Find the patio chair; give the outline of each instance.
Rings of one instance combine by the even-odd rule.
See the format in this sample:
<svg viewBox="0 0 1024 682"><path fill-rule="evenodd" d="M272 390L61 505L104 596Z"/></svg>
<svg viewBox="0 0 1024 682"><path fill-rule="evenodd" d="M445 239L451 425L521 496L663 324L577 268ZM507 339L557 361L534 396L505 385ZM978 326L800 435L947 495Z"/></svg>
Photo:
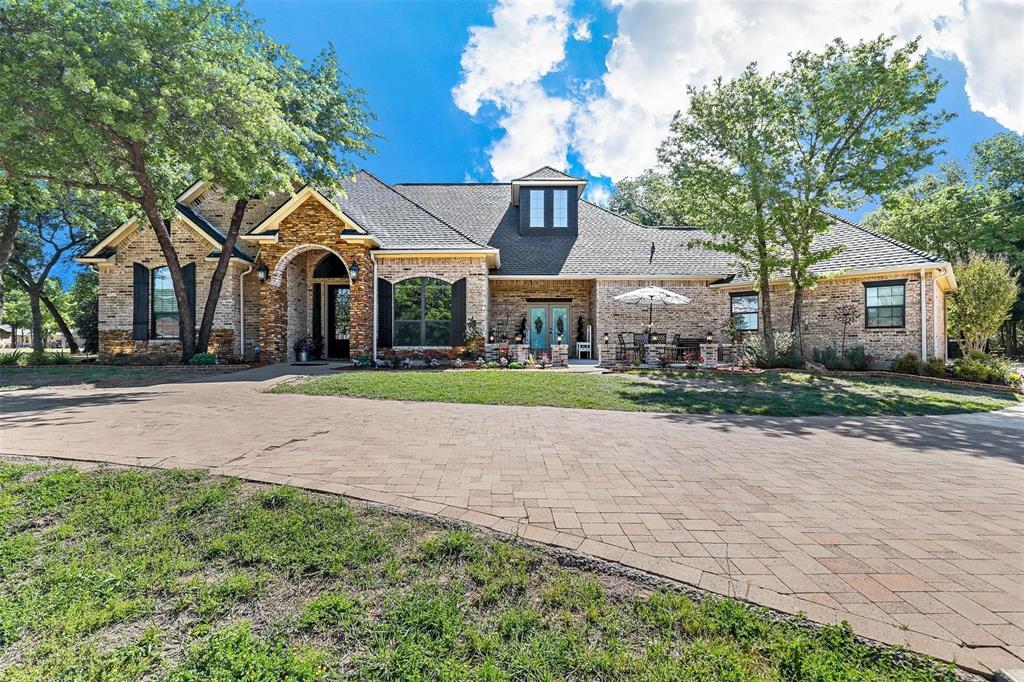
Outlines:
<svg viewBox="0 0 1024 682"><path fill-rule="evenodd" d="M587 325L586 342L576 342L576 354L577 358L582 358L583 353L587 354L588 358L593 359L592 340L592 329L591 325Z"/></svg>

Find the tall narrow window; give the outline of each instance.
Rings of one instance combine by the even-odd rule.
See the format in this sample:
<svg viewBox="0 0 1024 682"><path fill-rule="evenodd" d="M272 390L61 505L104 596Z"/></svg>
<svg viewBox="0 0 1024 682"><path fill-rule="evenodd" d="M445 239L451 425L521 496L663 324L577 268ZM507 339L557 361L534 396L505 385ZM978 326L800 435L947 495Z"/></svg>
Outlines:
<svg viewBox="0 0 1024 682"><path fill-rule="evenodd" d="M756 331L758 328L758 296L756 292L731 293L731 314L736 323L736 328L743 331Z"/></svg>
<svg viewBox="0 0 1024 682"><path fill-rule="evenodd" d="M534 189L530 191L530 227L545 227L544 215L545 211L544 190Z"/></svg>
<svg viewBox="0 0 1024 682"><path fill-rule="evenodd" d="M395 346L446 346L451 344L451 326L452 286L446 282L432 278L415 278L396 283L393 290L394 321L393 326L393 341Z"/></svg>
<svg viewBox="0 0 1024 682"><path fill-rule="evenodd" d="M867 328L897 328L905 326L905 280L865 283L865 322Z"/></svg>
<svg viewBox="0 0 1024 682"><path fill-rule="evenodd" d="M553 226L557 228L563 228L568 227L568 190L553 190Z"/></svg>
<svg viewBox="0 0 1024 682"><path fill-rule="evenodd" d="M174 339L179 338L180 334L179 322L180 318L172 280L167 266L152 269L152 333L154 338L161 339Z"/></svg>

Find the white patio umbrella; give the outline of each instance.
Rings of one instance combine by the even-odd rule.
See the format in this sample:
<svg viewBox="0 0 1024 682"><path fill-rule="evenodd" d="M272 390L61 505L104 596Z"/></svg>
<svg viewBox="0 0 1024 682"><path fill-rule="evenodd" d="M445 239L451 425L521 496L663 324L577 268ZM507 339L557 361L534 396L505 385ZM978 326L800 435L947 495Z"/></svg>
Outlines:
<svg viewBox="0 0 1024 682"><path fill-rule="evenodd" d="M691 299L683 295L675 293L659 287L651 286L642 288L612 297L615 301L639 305L645 304L649 305L649 325L653 320L653 306L658 305L681 305L690 303Z"/></svg>

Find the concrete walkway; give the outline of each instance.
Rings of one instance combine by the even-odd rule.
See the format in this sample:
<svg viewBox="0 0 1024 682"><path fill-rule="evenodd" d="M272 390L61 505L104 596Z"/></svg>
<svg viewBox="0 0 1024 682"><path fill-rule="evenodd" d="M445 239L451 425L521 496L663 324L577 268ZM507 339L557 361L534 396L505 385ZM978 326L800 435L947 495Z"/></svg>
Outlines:
<svg viewBox="0 0 1024 682"><path fill-rule="evenodd" d="M802 611L820 622L848 621L864 636L912 648L981 671L1024 665L1024 409L942 418L826 418L720 417L379 401L260 393L295 368L273 367L198 381L118 389L41 389L0 393L0 452L162 467L199 467L218 473L339 493L459 519L541 542L573 549L788 612Z"/></svg>

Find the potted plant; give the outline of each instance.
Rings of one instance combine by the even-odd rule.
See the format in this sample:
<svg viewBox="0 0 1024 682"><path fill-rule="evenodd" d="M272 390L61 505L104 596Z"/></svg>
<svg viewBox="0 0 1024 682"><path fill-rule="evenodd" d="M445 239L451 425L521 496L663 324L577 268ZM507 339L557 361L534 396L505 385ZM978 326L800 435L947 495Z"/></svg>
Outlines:
<svg viewBox="0 0 1024 682"><path fill-rule="evenodd" d="M314 347L314 342L312 338L308 337L304 337L295 342L293 348L295 352L297 362L309 362L310 354Z"/></svg>

